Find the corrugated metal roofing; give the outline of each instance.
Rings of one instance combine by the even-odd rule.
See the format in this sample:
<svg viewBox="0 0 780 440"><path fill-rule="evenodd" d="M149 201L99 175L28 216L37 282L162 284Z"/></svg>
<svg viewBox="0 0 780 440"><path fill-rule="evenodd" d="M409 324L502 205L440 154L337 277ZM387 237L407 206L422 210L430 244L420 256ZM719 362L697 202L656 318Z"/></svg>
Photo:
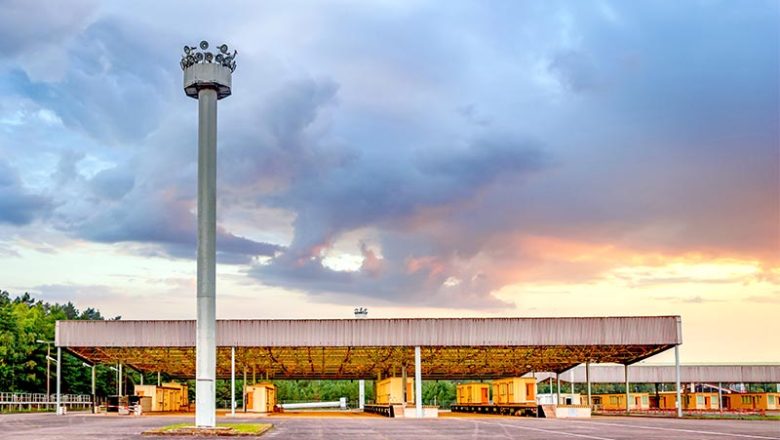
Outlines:
<svg viewBox="0 0 780 440"><path fill-rule="evenodd" d="M351 319L337 320L223 320L217 322L217 345L243 347L332 347L423 346L436 347L459 346L505 346L674 345L682 343L678 316L653 317L538 318ZM57 321L56 346L71 347L186 347L195 345L195 321Z"/></svg>
<svg viewBox="0 0 780 440"><path fill-rule="evenodd" d="M236 347L236 361L240 368L252 369L274 378L326 378L357 379L388 375L413 362L413 347L421 345L423 357L422 371L425 377L440 379L490 378L522 375L531 371L564 371L584 361L626 363L633 363L666 350L681 342L679 316L656 317L397 319L294 320L241 320L217 322L217 373L219 377L229 377L231 347ZM91 363L122 363L140 371L162 371L183 378L194 376L195 348L195 321L58 321L55 343Z"/></svg>
<svg viewBox="0 0 780 440"><path fill-rule="evenodd" d="M780 364L752 365L681 365L681 382L734 383L780 383ZM675 383L675 367L671 365L633 365L629 367L629 382L634 383ZM624 367L620 365L590 365L590 383L621 383L625 381L624 372ZM581 365L573 369L575 382L582 383L586 381L585 365ZM569 381L571 376L569 371L560 375L561 380ZM549 378L549 374L539 373L535 376L541 380Z"/></svg>

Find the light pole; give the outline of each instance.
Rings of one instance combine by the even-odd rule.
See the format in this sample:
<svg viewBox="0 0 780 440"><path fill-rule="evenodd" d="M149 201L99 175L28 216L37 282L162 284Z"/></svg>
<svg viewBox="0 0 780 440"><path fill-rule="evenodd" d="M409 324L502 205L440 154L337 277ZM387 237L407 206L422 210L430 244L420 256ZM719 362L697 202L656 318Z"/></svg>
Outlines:
<svg viewBox="0 0 780 440"><path fill-rule="evenodd" d="M180 65L183 71L184 94L198 100L199 108L198 143L198 235L197 258L197 306L196 329L196 427L216 427L215 383L216 375L216 329L215 306L216 264L216 163L217 101L231 95L232 74L236 66L235 62L236 50L231 55L226 44L219 46L217 55L208 51L209 43L201 40L199 48L185 46Z"/></svg>
<svg viewBox="0 0 780 440"><path fill-rule="evenodd" d="M51 354L50 350L51 346L55 341L50 341L38 339L37 338L36 342L42 344L47 344L47 353L46 358L47 362L46 377L46 394L47 408L50 401L50 372Z"/></svg>

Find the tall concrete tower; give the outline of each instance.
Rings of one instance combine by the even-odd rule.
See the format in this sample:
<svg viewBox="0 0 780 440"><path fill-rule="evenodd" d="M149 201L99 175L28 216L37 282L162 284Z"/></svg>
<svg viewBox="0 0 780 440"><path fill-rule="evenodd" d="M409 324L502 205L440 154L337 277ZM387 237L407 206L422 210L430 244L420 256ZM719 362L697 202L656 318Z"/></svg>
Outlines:
<svg viewBox="0 0 780 440"><path fill-rule="evenodd" d="M198 217L197 284L196 353L196 427L216 427L216 400L215 391L216 369L216 329L215 306L216 266L216 165L217 101L231 95L232 73L235 69L235 51L231 54L227 45L218 46L216 54L210 51L208 42L202 40L198 47L185 46L180 65L183 71L183 82L186 95L198 100L199 110L198 139Z"/></svg>

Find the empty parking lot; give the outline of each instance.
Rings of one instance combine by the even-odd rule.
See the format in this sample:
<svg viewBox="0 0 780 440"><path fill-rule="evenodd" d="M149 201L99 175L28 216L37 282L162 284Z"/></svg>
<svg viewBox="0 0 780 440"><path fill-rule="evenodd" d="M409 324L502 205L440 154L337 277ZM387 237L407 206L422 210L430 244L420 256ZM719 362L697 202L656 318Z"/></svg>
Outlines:
<svg viewBox="0 0 780 440"><path fill-rule="evenodd" d="M389 419L377 417L271 417L259 419L232 418L220 418L219 422L271 422L275 427L263 437L269 439L311 439L336 438L340 440L364 438L389 439L540 439L584 439L607 440L666 439L686 440L699 439L780 439L780 421L686 420L614 417L598 417L588 420L560 420L489 416L485 417L448 417L437 419ZM5 439L85 440L102 439L152 439L139 434L145 430L173 423L193 421L193 417L149 416L138 417L73 414L59 417L51 414L0 415L0 438Z"/></svg>

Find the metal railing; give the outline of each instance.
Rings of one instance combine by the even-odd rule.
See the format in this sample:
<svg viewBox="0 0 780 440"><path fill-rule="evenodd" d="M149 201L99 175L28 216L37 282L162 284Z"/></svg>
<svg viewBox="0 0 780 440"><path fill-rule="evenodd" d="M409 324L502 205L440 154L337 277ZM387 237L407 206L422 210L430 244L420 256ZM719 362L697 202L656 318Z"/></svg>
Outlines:
<svg viewBox="0 0 780 440"><path fill-rule="evenodd" d="M36 407L40 408L42 406L47 407L50 405L56 405L56 394L52 394L48 396L44 393L20 393L0 392L0 409L11 407L17 407L21 409L25 406L29 408ZM70 406L88 406L92 404L92 395L62 394L60 397L60 404Z"/></svg>

